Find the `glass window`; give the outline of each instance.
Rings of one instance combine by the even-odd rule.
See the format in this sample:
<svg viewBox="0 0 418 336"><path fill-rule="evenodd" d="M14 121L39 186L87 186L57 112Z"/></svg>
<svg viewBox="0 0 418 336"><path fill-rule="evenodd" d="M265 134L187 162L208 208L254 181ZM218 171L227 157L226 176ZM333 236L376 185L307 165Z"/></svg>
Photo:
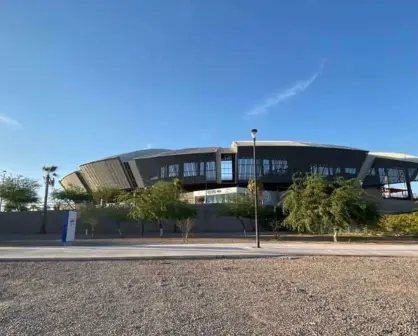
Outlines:
<svg viewBox="0 0 418 336"><path fill-rule="evenodd" d="M166 176L166 166L162 166L160 169L160 178L165 178Z"/></svg>
<svg viewBox="0 0 418 336"><path fill-rule="evenodd" d="M314 174L318 174L324 176L331 176L333 171L332 168L328 167L329 166L323 165L311 164L311 173Z"/></svg>
<svg viewBox="0 0 418 336"><path fill-rule="evenodd" d="M368 174L368 175L373 176L377 175L376 174L376 172L375 168L370 168Z"/></svg>
<svg viewBox="0 0 418 336"><path fill-rule="evenodd" d="M186 162L188 163L184 163L183 168L183 175L184 177L188 177L197 176L197 163L195 162Z"/></svg>
<svg viewBox="0 0 418 336"><path fill-rule="evenodd" d="M417 169L415 168L409 168L408 171L410 180L412 181L416 181L417 179Z"/></svg>
<svg viewBox="0 0 418 336"><path fill-rule="evenodd" d="M346 174L355 175L356 173L356 168L345 168L344 170Z"/></svg>
<svg viewBox="0 0 418 336"><path fill-rule="evenodd" d="M209 180L216 180L216 165L215 161L208 161L210 162L206 162L206 179Z"/></svg>
<svg viewBox="0 0 418 336"><path fill-rule="evenodd" d="M268 159L263 159L263 174L266 175L270 173L270 160Z"/></svg>
<svg viewBox="0 0 418 336"><path fill-rule="evenodd" d="M232 160L222 160L221 163L221 179L224 181L232 181L233 179L233 169Z"/></svg>
<svg viewBox="0 0 418 336"><path fill-rule="evenodd" d="M179 175L179 164L172 164L174 165L169 165L169 175L167 176L172 177L178 177Z"/></svg>
<svg viewBox="0 0 418 336"><path fill-rule="evenodd" d="M200 176L205 176L205 162L200 162Z"/></svg>
<svg viewBox="0 0 418 336"><path fill-rule="evenodd" d="M389 184L405 183L406 182L404 169L398 168L388 168L387 171L387 179Z"/></svg>
<svg viewBox="0 0 418 336"><path fill-rule="evenodd" d="M277 175L283 175L287 173L288 169L288 161L285 159L275 159L271 160L271 172Z"/></svg>
<svg viewBox="0 0 418 336"><path fill-rule="evenodd" d="M254 176L254 174L253 159L245 158L242 158L238 159L238 179L241 180L248 180Z"/></svg>
<svg viewBox="0 0 418 336"><path fill-rule="evenodd" d="M260 178L263 174L261 160L259 159L257 159L256 162L257 178Z"/></svg>

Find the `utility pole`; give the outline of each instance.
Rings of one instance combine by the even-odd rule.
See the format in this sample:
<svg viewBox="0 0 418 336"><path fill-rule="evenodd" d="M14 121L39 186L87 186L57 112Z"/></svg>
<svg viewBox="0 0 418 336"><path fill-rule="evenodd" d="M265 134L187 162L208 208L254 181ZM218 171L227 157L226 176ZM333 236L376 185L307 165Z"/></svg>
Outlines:
<svg viewBox="0 0 418 336"><path fill-rule="evenodd" d="M255 205L254 214L255 218L256 248L260 248L259 230L258 221L258 199L257 178L257 172L256 167L257 169L256 160L256 141L257 129L252 129L251 131L251 135L253 139L253 159L254 179L255 199Z"/></svg>
<svg viewBox="0 0 418 336"><path fill-rule="evenodd" d="M2 183L3 184L4 184L6 172L6 170L3 170ZM2 210L3 196L2 198L0 194L0 213Z"/></svg>
<svg viewBox="0 0 418 336"><path fill-rule="evenodd" d="M41 231L41 233L46 234L47 209L48 193L49 191L50 177L48 172L45 178L45 192L44 196L43 213Z"/></svg>

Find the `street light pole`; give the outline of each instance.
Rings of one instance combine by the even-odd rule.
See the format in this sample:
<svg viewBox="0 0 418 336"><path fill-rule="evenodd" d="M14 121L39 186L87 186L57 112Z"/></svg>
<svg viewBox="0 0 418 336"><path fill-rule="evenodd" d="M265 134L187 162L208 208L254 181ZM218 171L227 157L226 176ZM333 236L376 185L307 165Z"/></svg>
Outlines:
<svg viewBox="0 0 418 336"><path fill-rule="evenodd" d="M4 184L6 172L6 170L3 170L2 183L3 184ZM2 207L3 199L0 195L0 212L2 211Z"/></svg>
<svg viewBox="0 0 418 336"><path fill-rule="evenodd" d="M257 129L252 129L251 131L251 135L253 139L253 159L254 179L255 200L255 207L254 211L255 221L256 246L258 248L260 248L259 230L258 221L258 192L257 185L256 154L256 141Z"/></svg>

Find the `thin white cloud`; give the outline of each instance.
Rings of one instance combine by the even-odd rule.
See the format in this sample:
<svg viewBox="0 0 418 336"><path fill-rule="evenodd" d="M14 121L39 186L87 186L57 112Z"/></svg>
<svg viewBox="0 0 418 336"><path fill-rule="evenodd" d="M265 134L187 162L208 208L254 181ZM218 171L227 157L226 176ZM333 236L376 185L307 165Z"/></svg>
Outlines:
<svg viewBox="0 0 418 336"><path fill-rule="evenodd" d="M146 149L151 149L152 148L152 144L147 144L145 148Z"/></svg>
<svg viewBox="0 0 418 336"><path fill-rule="evenodd" d="M23 126L18 121L3 114L0 114L0 124L7 125L5 126L16 128L20 128Z"/></svg>
<svg viewBox="0 0 418 336"><path fill-rule="evenodd" d="M295 83L286 89L279 92L272 96L267 98L264 102L252 108L246 115L251 116L263 114L267 114L271 108L275 107L279 105L292 97L302 93L310 86L312 85L317 78L321 75L325 62L324 60L321 65L318 71L309 78L305 80L295 82Z"/></svg>

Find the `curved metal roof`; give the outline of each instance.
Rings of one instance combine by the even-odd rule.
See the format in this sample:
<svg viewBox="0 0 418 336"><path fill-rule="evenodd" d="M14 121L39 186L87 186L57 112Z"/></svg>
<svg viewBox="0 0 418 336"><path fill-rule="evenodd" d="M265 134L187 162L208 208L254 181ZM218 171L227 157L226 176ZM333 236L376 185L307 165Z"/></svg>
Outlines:
<svg viewBox="0 0 418 336"><path fill-rule="evenodd" d="M256 144L259 146L285 146L308 147L331 148L339 149L354 150L367 151L361 149L345 146L336 145L322 144L305 142L295 141L261 141L257 140ZM242 146L251 146L253 145L253 141L249 140L251 141L234 141L231 146L231 147Z"/></svg>
<svg viewBox="0 0 418 336"><path fill-rule="evenodd" d="M418 163L418 156L416 156L405 154L400 153L382 152L370 152L369 155L374 156L380 158L391 159L396 160L409 162Z"/></svg>
<svg viewBox="0 0 418 336"><path fill-rule="evenodd" d="M213 153L218 151L221 147L199 147L197 148L189 148L174 150L167 150L163 152L157 153L152 155L148 155L140 157L135 157L135 159L138 158L144 158L159 157L164 156L183 155L190 154L209 153Z"/></svg>

